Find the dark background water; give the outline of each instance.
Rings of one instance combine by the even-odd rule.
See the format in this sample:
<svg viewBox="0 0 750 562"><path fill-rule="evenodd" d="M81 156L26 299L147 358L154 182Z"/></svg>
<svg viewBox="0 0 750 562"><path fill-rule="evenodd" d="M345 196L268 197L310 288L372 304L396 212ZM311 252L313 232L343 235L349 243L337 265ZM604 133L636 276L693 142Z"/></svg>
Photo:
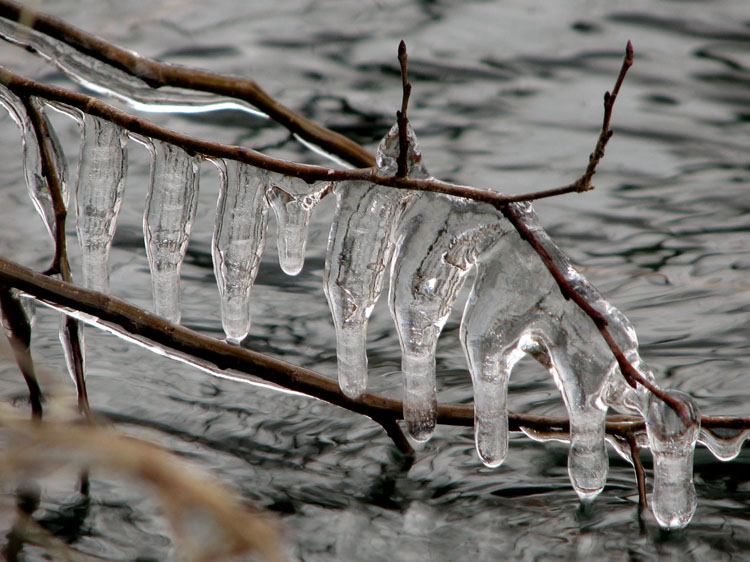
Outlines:
<svg viewBox="0 0 750 562"><path fill-rule="evenodd" d="M596 178L597 191L540 202L535 206L546 228L587 277L635 323L643 354L662 384L692 393L705 413L750 414L750 174L750 8L746 1L530 2L351 1L287 2L136 2L56 0L34 5L116 43L161 60L251 77L282 102L372 148L392 123L400 98L395 48L402 37L409 46L413 90L410 114L430 171L439 178L516 193L567 184L581 173L600 127L602 93L613 84L628 38L634 43L637 59L615 107L614 136ZM513 438L507 462L497 470L483 468L473 452L471 430L442 427L408 472L401 471L388 437L369 420L316 401L219 380L89 329L87 358L90 398L95 411L114 419L121 431L160 443L208 471L256 505L277 512L286 530L291 558L310 560L613 559L743 559L750 545L750 454L723 464L699 447L694 470L700 507L684 533L662 534L651 518L639 523L633 470L613 453L608 485L590 510L581 511L566 474L566 446ZM246 346L334 375L334 334L320 283L333 201L324 200L314 217L304 272L292 279L278 268L272 231L254 292L253 327ZM74 483L61 477L46 482L43 505L47 518L68 521L74 548L115 560L174 559L167 529L147 491L95 473L90 508L76 517ZM1 117L0 253L41 270L48 263L51 247L24 191L16 126ZM136 304L150 308L150 282L140 226L149 167L145 151L131 142L127 191L112 257L112 292ZM196 224L183 272L183 324L218 337L222 335L209 249L217 191L216 173L205 165ZM272 123L224 111L199 117L152 116L157 122L205 138L241 144L295 160L320 161ZM385 305L377 305L368 334L372 388L397 395L400 387L398 346ZM511 408L519 412L560 413L562 401L548 376L532 361L523 361L511 382ZM438 369L441 401L470 401L470 385L457 337L458 316L454 313L439 344ZM66 383L54 312L39 310L33 352L55 382ZM52 68L12 46L0 44L1 64L53 83L71 85ZM24 386L14 364L1 359L2 399L23 408ZM74 123L55 117L74 172L79 133ZM80 268L72 223L69 229L74 268Z"/></svg>

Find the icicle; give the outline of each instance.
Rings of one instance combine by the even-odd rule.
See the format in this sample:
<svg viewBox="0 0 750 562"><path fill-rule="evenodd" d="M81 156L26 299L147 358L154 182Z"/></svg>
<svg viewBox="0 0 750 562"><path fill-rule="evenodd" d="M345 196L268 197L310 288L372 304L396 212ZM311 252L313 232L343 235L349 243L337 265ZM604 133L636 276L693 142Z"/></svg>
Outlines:
<svg viewBox="0 0 750 562"><path fill-rule="evenodd" d="M152 278L155 312L170 321L177 323L181 318L179 287L180 268L185 255L196 207L199 181L199 158L191 156L181 148L154 139L151 143L152 161L151 174L144 218L144 237Z"/></svg>
<svg viewBox="0 0 750 562"><path fill-rule="evenodd" d="M239 110L264 119L267 115L247 103L237 99L167 88L154 89L144 81L112 66L84 54L63 42L23 25L0 17L0 35L10 42L28 47L53 64L62 72L76 82L98 93L110 95L127 103L141 111L180 113L196 113L232 109Z"/></svg>
<svg viewBox="0 0 750 562"><path fill-rule="evenodd" d="M385 275L391 261L394 247L392 233L412 196L410 192L386 188L365 182L345 182L335 186L334 190L337 200L337 208L330 232L326 261L324 289L333 317L337 340L338 378L341 389L349 397L356 398L365 391L367 384L366 336L368 319L382 291Z"/></svg>
<svg viewBox="0 0 750 562"><path fill-rule="evenodd" d="M35 132L22 100L5 87L0 84L0 102L8 111L11 117L19 127L22 133L23 161L24 170L28 191L34 205L44 222L50 236L55 239L56 224L54 207L49 187L43 173L39 146ZM53 164L58 174L64 199L67 205L67 192L66 188L67 166L59 140L43 111L43 104L37 99L32 97L31 101L40 111L47 125L52 152Z"/></svg>
<svg viewBox="0 0 750 562"><path fill-rule="evenodd" d="M475 398L475 432L478 452L485 463L492 466L502 463L507 447L507 411L505 407L506 384L513 367L525 352L531 354L549 370L561 392L571 422L569 461L569 473L574 487L582 499L590 499L600 492L605 482L608 465L604 441L604 422L611 381L617 371L616 361L592 321L573 303L564 299L552 277L535 251L506 222L503 233L487 244L477 257L477 276L466 306L461 326L461 339L471 371ZM585 291L588 300L604 307L601 297L574 270L560 251L541 230L530 206L523 206L522 218L541 240L566 276L577 283L577 290Z"/></svg>
<svg viewBox="0 0 750 562"><path fill-rule="evenodd" d="M395 235L397 250L392 266L389 303L401 344L404 379L404 418L410 435L419 442L429 439L434 429L436 416L435 354L438 337L446 321L460 289L473 264L474 254L483 238L498 235L498 212L490 206L434 193L419 193L406 211ZM387 161L388 169L395 170L398 147L397 139L391 145Z"/></svg>
<svg viewBox="0 0 750 562"><path fill-rule="evenodd" d="M750 436L750 430L728 429L716 428L710 429L703 427L701 431L699 442L703 443L716 458L722 461L728 461L732 460L738 456L744 443Z"/></svg>
<svg viewBox="0 0 750 562"><path fill-rule="evenodd" d="M367 383L366 331L368 319L382 291L384 279L392 258L394 248L393 233L406 207L414 196L411 192L386 188L365 182L347 182L333 186L337 201L337 207L328 242L324 288L336 329L339 386L346 395L355 399L365 391ZM398 128L395 124L380 143L377 153L377 171L383 175L393 175L397 169L398 141ZM429 177L421 162L421 154L413 131L409 128L410 144L407 156L409 177Z"/></svg>
<svg viewBox="0 0 750 562"><path fill-rule="evenodd" d="M268 215L268 205L265 196L268 172L245 164L230 160L216 161L222 177L212 249L214 268L221 300L223 326L228 341L239 342L247 336L250 326L250 292L258 271L264 249Z"/></svg>
<svg viewBox="0 0 750 562"><path fill-rule="evenodd" d="M655 396L651 398L647 419L647 429L650 446L654 461L654 481L651 505L652 511L660 526L669 529L679 529L685 527L690 521L695 511L697 503L693 480L693 453L700 431L700 414L692 397L678 390L666 390L669 395L683 403L689 410L691 423L686 426L671 407Z"/></svg>
<svg viewBox="0 0 750 562"><path fill-rule="evenodd" d="M83 121L83 136L79 161L79 171L76 189L77 211L77 233L82 250L84 286L106 293L109 291L109 254L124 189L127 166L127 154L126 149L127 135L119 126L97 117L86 115Z"/></svg>
<svg viewBox="0 0 750 562"><path fill-rule="evenodd" d="M279 260L282 270L289 275L296 275L303 269L310 219L313 210L330 187L330 182L321 181L310 184L298 178L269 172L269 186L266 196L274 212L277 224L278 234L277 239Z"/></svg>

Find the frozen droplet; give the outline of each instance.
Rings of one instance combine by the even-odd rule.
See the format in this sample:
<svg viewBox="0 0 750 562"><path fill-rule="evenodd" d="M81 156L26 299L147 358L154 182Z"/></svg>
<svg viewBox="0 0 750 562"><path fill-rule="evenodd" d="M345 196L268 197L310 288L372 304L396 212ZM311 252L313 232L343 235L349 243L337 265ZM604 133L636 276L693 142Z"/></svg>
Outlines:
<svg viewBox="0 0 750 562"><path fill-rule="evenodd" d="M55 240L56 222L53 200L47 180L43 173L40 148L34 128L22 100L4 86L0 85L0 102L8 111L11 117L19 127L22 134L23 164L28 192L36 209L41 216L51 237ZM38 99L33 97L29 100L40 112L48 130L48 139L52 148L51 157L60 182L63 199L67 204L67 164L58 138L44 111L44 104Z"/></svg>
<svg viewBox="0 0 750 562"><path fill-rule="evenodd" d="M275 216L278 230L277 241L280 266L287 275L297 275L303 268L308 235L309 223L313 211L330 186L330 182L321 181L310 184L301 179L271 172L268 179L269 185L266 195Z"/></svg>
<svg viewBox="0 0 750 562"><path fill-rule="evenodd" d="M744 443L750 436L750 430L715 428L710 429L702 427L699 442L703 443L716 458L722 461L728 461L732 460L738 456Z"/></svg>
<svg viewBox="0 0 750 562"><path fill-rule="evenodd" d="M268 172L243 163L230 160L215 161L221 175L221 183L212 248L213 263L221 300L222 324L228 340L238 343L247 336L251 324L250 307L250 292L258 272L264 249L268 215L268 205L265 197Z"/></svg>
<svg viewBox="0 0 750 562"><path fill-rule="evenodd" d="M179 281L181 265L185 255L197 203L200 158L188 154L180 147L152 139L150 149L152 158L151 175L144 216L144 235L148 259L151 272L155 311L159 315L177 324L181 318Z"/></svg>
<svg viewBox="0 0 750 562"><path fill-rule="evenodd" d="M344 182L335 186L334 190L337 200L337 207L329 238L324 279L324 289L333 317L337 340L338 378L341 389L349 397L356 398L365 391L367 383L366 331L368 319L382 291L385 276L390 264L393 252L392 233L412 195L408 192L386 188L365 182Z"/></svg>
<svg viewBox="0 0 750 562"><path fill-rule="evenodd" d="M692 397L680 391L667 389L667 394L684 405L689 415L690 421L687 425L670 406L654 395L651 399L646 420L649 443L654 461L654 474L653 495L651 503L652 512L660 526L669 529L679 529L685 527L690 521L695 511L697 503L693 479L693 456L695 445L700 433L700 417L698 409Z"/></svg>
<svg viewBox="0 0 750 562"><path fill-rule="evenodd" d="M103 292L109 292L109 254L123 195L127 165L126 141L128 136L121 127L105 120L87 114L83 121L83 136L79 161L79 172L76 190L77 212L77 233L82 250L84 286Z"/></svg>

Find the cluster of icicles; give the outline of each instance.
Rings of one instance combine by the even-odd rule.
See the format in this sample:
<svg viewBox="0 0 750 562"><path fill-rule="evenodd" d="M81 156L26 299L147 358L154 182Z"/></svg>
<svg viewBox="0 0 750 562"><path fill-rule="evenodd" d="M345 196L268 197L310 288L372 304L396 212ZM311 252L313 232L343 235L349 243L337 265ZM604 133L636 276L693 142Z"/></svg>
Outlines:
<svg viewBox="0 0 750 562"><path fill-rule="evenodd" d="M719 458L726 461L737 456L748 432L723 437L700 428L700 415L691 397L677 390L667 391L690 411L690 424L685 424L673 410L643 388L632 389L623 379L616 361L591 319L562 295L540 258L499 211L488 205L440 194L392 189L363 181L309 183L232 160L211 159L220 172L221 182L212 250L224 328L228 341L241 342L250 330L250 294L263 254L269 211L274 210L278 226L278 251L282 270L293 276L302 270L310 215L324 195L335 193L338 205L329 238L323 286L336 327L339 386L348 397L357 398L367 389L366 331L368 319L390 273L389 307L400 339L404 385L404 418L409 433L417 442L429 439L436 425L435 355L437 340L459 292L472 268L476 268L475 280L461 322L460 336L474 386L476 451L484 464L494 468L504 461L508 449L507 384L513 367L527 352L547 368L561 392L570 420L568 469L572 485L582 500L591 500L603 489L609 467L605 444L605 418L608 407L644 417L648 431L639 437L641 447L650 447L654 460L653 513L662 527L679 528L688 524L696 508L691 462L698 439ZM105 293L109 288L109 254L126 178L128 138L147 146L153 162L144 218L144 237L152 278L155 312L176 323L180 320L179 277L196 209L201 159L174 145L130 133L114 124L60 104L47 105L76 119L82 130L76 197L78 238L82 248L84 285ZM0 33L13 42L30 43L66 73L139 106L174 104L177 109L202 111L228 102L221 99L153 99L152 89L101 63L81 64L75 51L35 32L18 35L3 19ZM630 322L578 274L539 224L530 204L515 204L515 211L541 242L571 286L607 320L610 333L630 363L649 381L654 376L639 357L636 336ZM50 190L42 173L38 143L22 100L0 85L0 100L22 131L25 175L31 198L53 236L55 223ZM399 148L398 131L395 125L377 148L377 172L382 175L395 175ZM408 129L408 177L429 178L412 129ZM66 159L48 121L56 169L65 185ZM630 448L610 439L617 452L630 462ZM46 102L32 98L44 117ZM528 436L542 440L547 436L526 430Z"/></svg>

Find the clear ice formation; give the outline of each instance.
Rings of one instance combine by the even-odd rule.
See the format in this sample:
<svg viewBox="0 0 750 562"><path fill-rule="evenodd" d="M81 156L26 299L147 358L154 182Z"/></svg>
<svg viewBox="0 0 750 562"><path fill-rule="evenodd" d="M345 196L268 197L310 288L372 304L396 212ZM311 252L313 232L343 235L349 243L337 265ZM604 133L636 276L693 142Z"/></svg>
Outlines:
<svg viewBox="0 0 750 562"><path fill-rule="evenodd" d="M109 292L109 255L123 194L127 169L126 132L118 125L91 115L84 115L83 120L83 136L79 161L79 170L76 188L77 216L77 234L82 250L83 272L83 280L86 287L105 293Z"/></svg>
<svg viewBox="0 0 750 562"><path fill-rule="evenodd" d="M219 168L222 179L217 207L217 214L212 246L213 263L221 300L222 323L228 341L238 343L247 336L250 326L250 292L260 265L264 249L268 215L268 204L266 198L269 172L233 160L221 160L215 162Z"/></svg>
<svg viewBox="0 0 750 562"><path fill-rule="evenodd" d="M309 223L313 211L321 199L330 188L330 182L321 181L310 184L299 178L268 172L269 180L269 185L266 196L276 219L278 232L277 241L279 261L282 270L287 274L293 276L299 274L303 267L308 235Z"/></svg>
<svg viewBox="0 0 750 562"><path fill-rule="evenodd" d="M337 202L337 208L329 236L324 277L324 289L333 317L337 341L338 380L342 392L353 399L365 392L367 381L366 335L368 319L382 291L386 273L390 266L394 248L393 233L414 194L408 191L388 188L365 182L352 182L336 184L333 189ZM380 144L377 153L377 171L383 175L394 175L397 166L396 159L398 152L398 129L395 125ZM421 157L414 133L409 129L410 146L407 169L410 177L429 177L421 163Z"/></svg>
<svg viewBox="0 0 750 562"><path fill-rule="evenodd" d="M37 211L42 218L49 234L54 241L56 228L55 214L52 196L46 179L43 175L39 144L31 120L21 99L4 86L0 85L0 102L7 110L10 116L20 129L22 136L23 165L28 192ZM58 138L44 111L43 103L32 96L31 101L41 113L48 129L52 153L53 163L58 173L64 200L67 204L67 164Z"/></svg>
<svg viewBox="0 0 750 562"><path fill-rule="evenodd" d="M695 490L692 477L694 448L700 433L700 415L693 399L685 393L675 390L668 390L667 393L687 406L691 422L687 424L665 403L655 396L651 397L646 421L649 443L654 462L654 475L653 494L651 504L652 511L660 526L669 529L679 529L685 527L690 521L695 511L697 503Z"/></svg>
<svg viewBox="0 0 750 562"><path fill-rule="evenodd" d="M171 88L152 89L146 82L112 66L84 54L63 42L23 25L4 18L0 18L0 37L11 43L23 46L38 54L55 66L68 77L85 87L97 93L113 96L141 111L151 112L196 113L230 109L239 110L260 117L268 116L247 103L240 100L209 94L203 94Z"/></svg>
<svg viewBox="0 0 750 562"><path fill-rule="evenodd" d="M171 322L178 323L181 317L179 284L180 270L186 251L197 203L200 159L173 145L153 139L149 142L152 162L150 182L146 200L143 228L147 255L151 272L155 312Z"/></svg>

